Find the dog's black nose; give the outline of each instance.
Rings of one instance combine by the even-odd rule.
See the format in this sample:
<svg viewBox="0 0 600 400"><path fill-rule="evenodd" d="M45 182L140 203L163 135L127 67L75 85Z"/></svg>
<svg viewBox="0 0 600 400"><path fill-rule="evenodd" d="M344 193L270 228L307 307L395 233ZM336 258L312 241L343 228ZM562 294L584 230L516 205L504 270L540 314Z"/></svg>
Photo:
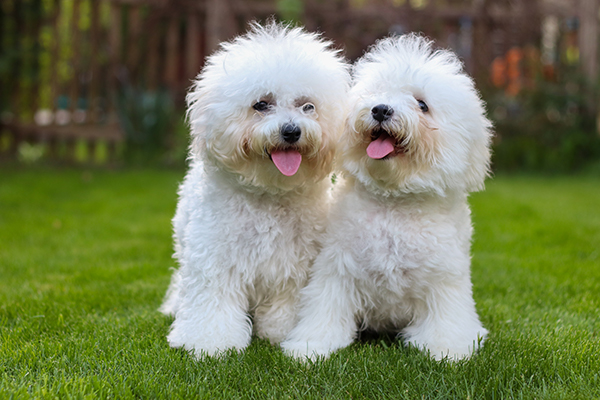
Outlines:
<svg viewBox="0 0 600 400"><path fill-rule="evenodd" d="M301 130L299 126L293 123L287 123L282 126L280 131L284 141L290 144L297 142L300 138L301 134Z"/></svg>
<svg viewBox="0 0 600 400"><path fill-rule="evenodd" d="M382 122L390 118L393 113L393 109L390 107L384 104L379 104L372 108L371 112L374 119L380 122Z"/></svg>

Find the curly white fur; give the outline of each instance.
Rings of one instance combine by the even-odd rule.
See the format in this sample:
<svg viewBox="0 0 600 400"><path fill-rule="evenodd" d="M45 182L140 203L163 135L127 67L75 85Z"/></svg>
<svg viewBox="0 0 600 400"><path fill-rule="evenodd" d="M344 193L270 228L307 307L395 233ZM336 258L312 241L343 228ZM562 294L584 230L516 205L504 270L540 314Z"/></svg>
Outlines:
<svg viewBox="0 0 600 400"><path fill-rule="evenodd" d="M255 24L247 34L221 46L221 50L209 57L188 98L192 138L191 167L180 189L180 199L174 219L175 256L181 267L175 272L161 311L175 317L168 339L171 346L186 348L197 356L216 354L231 348L242 349L249 344L252 332L275 343L283 339L293 326L299 290L306 283L309 266L316 256L320 236L323 232L330 200L330 175L336 143L343 128L346 97L350 79L347 65L330 43L300 29L271 23L264 27ZM291 176L285 176L271 158L276 151L290 150L302 157L299 167ZM285 124L296 126L301 134L295 143L289 143L282 137Z"/></svg>
<svg viewBox="0 0 600 400"><path fill-rule="evenodd" d="M460 61L450 51L433 51L431 42L416 35L386 38L378 43L355 65L349 117L341 145L342 161L347 178L332 209L323 248L315 262L308 286L302 290L299 322L281 345L287 353L301 358L323 356L352 343L359 329L368 328L399 331L405 342L427 350L436 358L448 357L454 359L469 357L481 344L487 332L480 323L472 296L470 277L470 243L472 230L467 197L469 191L481 189L489 168L491 125L484 115L484 107L470 78L463 73ZM379 137L387 137L394 149L382 159L373 159L367 154L368 148ZM385 105L389 111L381 122L375 118L376 106Z"/></svg>

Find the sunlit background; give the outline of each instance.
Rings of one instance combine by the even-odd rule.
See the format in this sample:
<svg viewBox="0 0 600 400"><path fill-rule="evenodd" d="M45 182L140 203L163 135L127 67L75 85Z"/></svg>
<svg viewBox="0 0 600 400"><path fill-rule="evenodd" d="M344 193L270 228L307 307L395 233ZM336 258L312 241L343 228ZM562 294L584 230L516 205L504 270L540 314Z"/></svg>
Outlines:
<svg viewBox="0 0 600 400"><path fill-rule="evenodd" d="M184 95L193 77L199 72L206 57L224 41L244 31L251 20L265 21L270 17L303 25L332 39L352 62L374 41L387 35L418 31L435 40L437 46L454 50L463 60L466 71L473 76L488 105L489 116L495 123L494 170L539 170L556 172L589 169L600 171L600 137L598 133L598 0L1 0L0 5L0 158L25 163L55 163L108 166L147 163L162 165L184 165L188 140L184 116Z"/></svg>

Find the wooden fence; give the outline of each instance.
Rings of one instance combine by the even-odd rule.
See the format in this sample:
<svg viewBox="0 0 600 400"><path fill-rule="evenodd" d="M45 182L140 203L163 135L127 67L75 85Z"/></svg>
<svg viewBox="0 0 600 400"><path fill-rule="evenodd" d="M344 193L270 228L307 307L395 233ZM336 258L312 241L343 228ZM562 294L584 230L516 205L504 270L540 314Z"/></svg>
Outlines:
<svg viewBox="0 0 600 400"><path fill-rule="evenodd" d="M257 17L266 17L275 12L274 1L252 2L252 8L242 0L237 2L178 0L1 0L0 12L0 154L14 156L23 142L41 143L48 155L73 160L75 148L83 144L92 155L100 143L113 159L119 145L127 136L119 122L119 96L123 89L132 87L146 92L167 91L181 104L191 80L200 70L205 54L213 50L219 42L242 30L247 20Z"/></svg>
<svg viewBox="0 0 600 400"><path fill-rule="evenodd" d="M128 139L130 133L123 123L123 107L140 102L122 94L132 88L141 93L167 93L175 102L175 109L181 109L185 91L201 67L204 57L215 49L219 43L244 30L249 20L264 20L275 13L286 18L285 6L291 9L291 18L300 20L308 29L322 32L343 48L350 60L360 56L365 48L379 38L393 32L420 31L436 39L440 46L454 48L464 60L468 69L482 84L488 77L492 61L515 46L540 45L542 20L555 14L560 22L577 13L572 11L578 1L598 5L595 0L255 0L0 0L0 155L15 155L24 142L41 143L47 154L72 160L77 147L85 146L92 153L101 145L110 157L114 157L120 144ZM592 35L593 43L582 43L581 48L597 48L596 35ZM592 64L589 75L595 77L597 66ZM597 17L588 23L597 30ZM580 53L585 65L587 53ZM581 17L583 29L587 20ZM596 62L594 53L589 62Z"/></svg>

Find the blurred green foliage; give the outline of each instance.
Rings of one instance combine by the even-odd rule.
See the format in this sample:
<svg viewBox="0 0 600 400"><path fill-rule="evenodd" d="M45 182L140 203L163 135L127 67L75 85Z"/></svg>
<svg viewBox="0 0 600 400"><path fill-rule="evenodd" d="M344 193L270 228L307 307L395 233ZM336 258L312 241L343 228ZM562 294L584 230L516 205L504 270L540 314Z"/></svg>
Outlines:
<svg viewBox="0 0 600 400"><path fill-rule="evenodd" d="M166 90L158 90L150 91L126 85L120 92L117 101L117 110L119 117L119 121L125 135L124 157L126 162L136 164L143 164L167 161L177 164L177 158L186 159L182 153L176 155L169 151L175 147L180 151L181 145L181 135L177 135L177 138L173 138L173 133L176 127L179 132L185 128L181 126L181 113L176 110L170 93Z"/></svg>
<svg viewBox="0 0 600 400"><path fill-rule="evenodd" d="M597 88L584 81L573 69L554 82L538 81L533 88L523 91L516 97L509 97L501 93L490 93L486 96L491 117L494 122L496 134L494 142L493 166L494 170L506 170L511 171L520 170L558 172L568 172L582 169L600 160L600 138L596 125L598 111L595 105L599 94Z"/></svg>
<svg viewBox="0 0 600 400"><path fill-rule="evenodd" d="M90 45L79 46L77 66L71 61L75 50L72 39L75 24L83 37L89 37L91 29L92 0L81 0L77 21L73 20L74 0L1 0L0 5L0 121L15 118L31 121L38 109L67 109L75 108L112 117L113 95L107 83L118 77L121 86L116 104L118 117L126 137L125 143L120 152L127 163L183 164L187 154L189 135L187 124L183 120L183 109L173 103L184 98L182 93L174 94L163 89L152 91L143 88L146 83L122 78L121 72L108 71L108 75L99 86L98 97L93 101L83 101L90 90L91 75L76 72L89 70L92 57L103 65L109 54L105 45L93 54ZM597 132L600 92L595 84L586 83L577 73L577 65L569 65L557 73L558 79L549 82L541 79L515 97L510 97L499 91L489 91L484 93L496 131L494 146L493 165L495 170L522 170L564 172L582 169L596 163L600 171L600 137ZM301 24L305 17L305 2L301 0L276 0L278 18L293 24ZM47 155L43 144L31 144L18 149L19 160L30 163L45 159ZM100 25L105 29L113 24L120 24L123 31L128 29L123 12L117 21L111 19L110 2L101 1L98 7ZM80 98L70 99L70 84L75 78L80 80ZM0 152L10 147L8 135L0 131ZM80 154L82 162L105 159L105 157ZM418 8L426 2L410 1L412 8ZM356 7L367 3L362 0L352 0ZM48 23L56 16L56 30ZM407 0L393 0L396 5L404 4ZM57 4L62 12L55 15Z"/></svg>
<svg viewBox="0 0 600 400"><path fill-rule="evenodd" d="M300 23L302 19L304 12L304 2L301 0L277 0L277 10L282 20L291 23Z"/></svg>

